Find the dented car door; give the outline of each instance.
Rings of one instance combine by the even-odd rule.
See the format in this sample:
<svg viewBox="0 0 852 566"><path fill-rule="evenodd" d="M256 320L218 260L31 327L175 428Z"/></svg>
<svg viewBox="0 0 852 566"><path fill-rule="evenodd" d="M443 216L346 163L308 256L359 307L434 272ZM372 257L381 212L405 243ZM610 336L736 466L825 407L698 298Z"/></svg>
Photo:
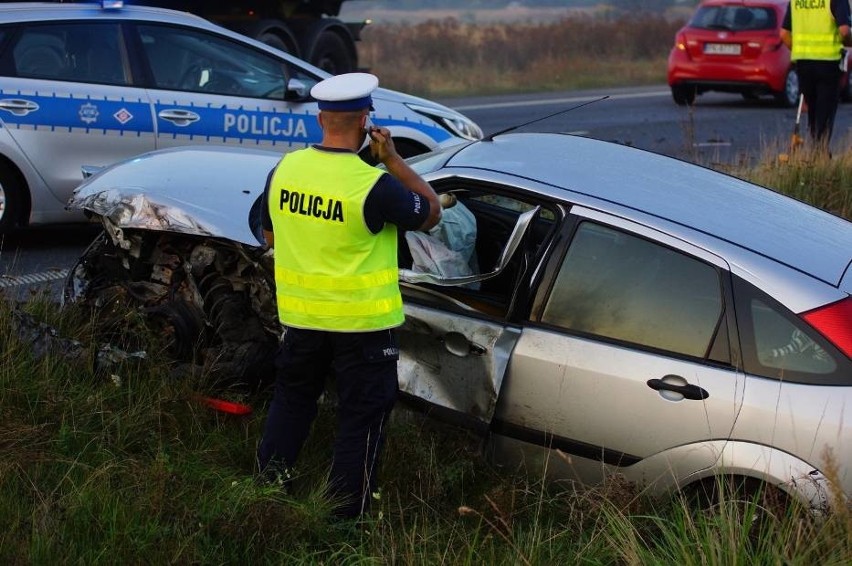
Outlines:
<svg viewBox="0 0 852 566"><path fill-rule="evenodd" d="M476 307L441 292L441 288L450 289L457 286L475 284L502 275L512 258L518 251L540 209L536 207L519 215L495 266L488 272L462 277L442 277L428 273L418 273L403 269L400 273L405 300L406 321L399 330L400 346L399 382L402 393L433 410L437 409L453 420L460 421L475 429L484 430L490 424L511 354L521 334L521 328L486 316ZM438 287L422 288L417 283L430 283Z"/></svg>

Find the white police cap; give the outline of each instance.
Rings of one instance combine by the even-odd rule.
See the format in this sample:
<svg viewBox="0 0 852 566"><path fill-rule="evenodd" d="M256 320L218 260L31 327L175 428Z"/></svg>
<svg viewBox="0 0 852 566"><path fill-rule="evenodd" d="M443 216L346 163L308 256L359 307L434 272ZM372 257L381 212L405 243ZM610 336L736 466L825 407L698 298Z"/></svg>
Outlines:
<svg viewBox="0 0 852 566"><path fill-rule="evenodd" d="M314 85L311 90L311 94L318 102L319 110L338 111L350 111L368 108L372 109L372 99L370 95L378 86L378 78L374 75L367 73L347 73L328 78Z"/></svg>

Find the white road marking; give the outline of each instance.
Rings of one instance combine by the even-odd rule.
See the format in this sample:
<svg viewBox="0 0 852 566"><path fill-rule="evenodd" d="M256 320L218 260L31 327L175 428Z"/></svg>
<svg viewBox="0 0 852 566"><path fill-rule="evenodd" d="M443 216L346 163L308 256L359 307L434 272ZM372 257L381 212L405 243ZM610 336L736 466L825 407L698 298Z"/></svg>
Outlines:
<svg viewBox="0 0 852 566"><path fill-rule="evenodd" d="M507 102L453 106L453 109L460 111L471 110L480 110L532 106L551 105L586 102L595 100L608 95L602 94L603 95L585 96L580 96L549 99L541 99ZM607 97L612 100L646 98L665 96L671 96L671 92L667 91L655 91L640 93L612 94Z"/></svg>
<svg viewBox="0 0 852 566"><path fill-rule="evenodd" d="M696 142L698 143L693 143L693 147L728 147L733 144L730 142Z"/></svg>
<svg viewBox="0 0 852 566"><path fill-rule="evenodd" d="M28 285L48 282L65 278L69 273L70 269L62 269L60 270L53 270L45 272L16 276L10 276L4 275L0 276L0 288L4 288L23 285Z"/></svg>

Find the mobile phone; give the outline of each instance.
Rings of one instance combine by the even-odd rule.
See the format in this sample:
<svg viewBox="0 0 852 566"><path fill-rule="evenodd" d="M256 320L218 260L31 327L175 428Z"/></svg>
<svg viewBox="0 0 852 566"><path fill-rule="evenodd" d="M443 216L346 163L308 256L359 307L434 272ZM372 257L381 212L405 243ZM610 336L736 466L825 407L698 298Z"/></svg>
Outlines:
<svg viewBox="0 0 852 566"><path fill-rule="evenodd" d="M366 118L364 129L365 133L373 140L375 141L372 131L376 129L376 127L371 120L368 115Z"/></svg>

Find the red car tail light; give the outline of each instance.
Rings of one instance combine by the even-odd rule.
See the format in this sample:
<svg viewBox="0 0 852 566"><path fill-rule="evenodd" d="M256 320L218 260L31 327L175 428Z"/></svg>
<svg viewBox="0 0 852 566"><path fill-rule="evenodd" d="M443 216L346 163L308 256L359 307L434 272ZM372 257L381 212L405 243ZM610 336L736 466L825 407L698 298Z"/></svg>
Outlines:
<svg viewBox="0 0 852 566"><path fill-rule="evenodd" d="M852 360L852 296L847 298L801 314L802 318L822 334Z"/></svg>

